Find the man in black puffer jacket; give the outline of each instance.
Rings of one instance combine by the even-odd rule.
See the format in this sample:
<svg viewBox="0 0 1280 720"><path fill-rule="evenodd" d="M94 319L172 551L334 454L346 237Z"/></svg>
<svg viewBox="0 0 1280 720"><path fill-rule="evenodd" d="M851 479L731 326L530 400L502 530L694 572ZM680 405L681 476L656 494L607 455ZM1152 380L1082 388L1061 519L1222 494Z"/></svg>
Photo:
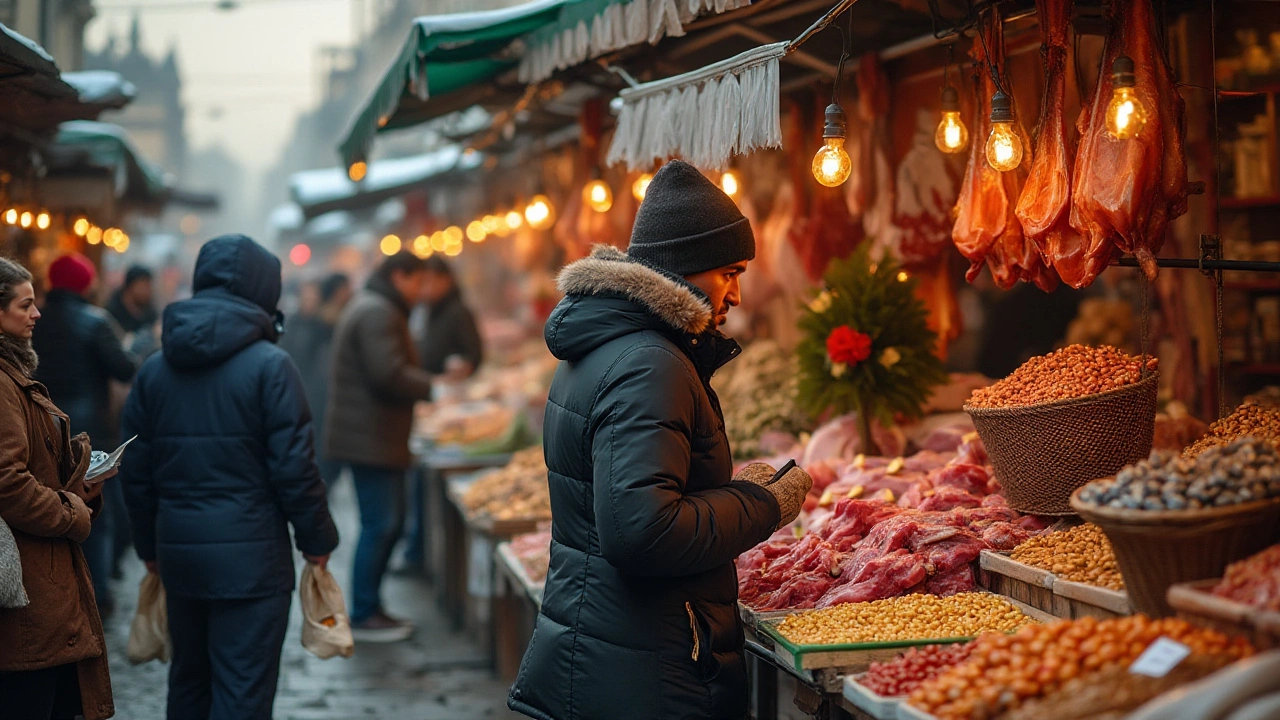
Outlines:
<svg viewBox="0 0 1280 720"><path fill-rule="evenodd" d="M636 219L627 254L604 246L562 271L558 282L565 296L547 323L544 334L551 352L561 361L546 404L544 440L553 515L551 554L542 609L508 704L512 709L541 720L726 720L746 717L748 697L733 559L794 519L813 481L797 467L772 483L773 468L754 463L735 476L719 402L709 383L712 374L741 351L716 329L740 299L738 280L755 251L751 228L732 201L692 166L675 160L655 174Z"/></svg>
<svg viewBox="0 0 1280 720"><path fill-rule="evenodd" d="M138 438L125 452L119 476L124 485L139 556L160 574L165 587L173 655L168 701L168 720L245 720L271 717L295 574L289 531L292 524L296 545L308 560L323 565L339 541L314 456L311 419L299 373L285 352L278 347L281 265L278 259L246 236L227 234L203 245L194 270L194 298L171 305L163 313L163 348L143 365L124 408L123 431Z"/></svg>

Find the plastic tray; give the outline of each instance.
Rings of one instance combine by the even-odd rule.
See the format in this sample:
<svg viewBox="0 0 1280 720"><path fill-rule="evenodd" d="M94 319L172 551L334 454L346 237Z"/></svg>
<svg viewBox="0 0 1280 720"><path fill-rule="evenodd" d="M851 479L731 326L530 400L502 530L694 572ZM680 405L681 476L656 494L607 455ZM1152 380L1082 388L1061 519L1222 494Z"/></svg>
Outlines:
<svg viewBox="0 0 1280 720"><path fill-rule="evenodd" d="M843 696L853 705L877 720L895 720L898 716L898 706L903 703L904 697L884 696L876 693L858 682L866 673L851 677L845 676L843 687Z"/></svg>
<svg viewBox="0 0 1280 720"><path fill-rule="evenodd" d="M897 720L937 720L936 717L905 702L901 702L898 706Z"/></svg>

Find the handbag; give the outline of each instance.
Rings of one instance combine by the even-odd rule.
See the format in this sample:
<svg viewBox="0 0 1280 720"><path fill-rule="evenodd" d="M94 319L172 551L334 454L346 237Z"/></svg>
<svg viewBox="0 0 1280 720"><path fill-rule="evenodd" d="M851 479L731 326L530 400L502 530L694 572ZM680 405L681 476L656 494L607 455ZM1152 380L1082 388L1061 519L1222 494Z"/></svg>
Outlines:
<svg viewBox="0 0 1280 720"><path fill-rule="evenodd" d="M168 622L165 590L158 574L154 572L148 572L141 582L139 589L139 597L126 648L126 656L130 663L136 665L155 660L165 663L171 658L171 642L168 630Z"/></svg>
<svg viewBox="0 0 1280 720"><path fill-rule="evenodd" d="M21 561L14 535L7 524L0 517L0 608L16 609L26 607L30 602L24 588Z"/></svg>

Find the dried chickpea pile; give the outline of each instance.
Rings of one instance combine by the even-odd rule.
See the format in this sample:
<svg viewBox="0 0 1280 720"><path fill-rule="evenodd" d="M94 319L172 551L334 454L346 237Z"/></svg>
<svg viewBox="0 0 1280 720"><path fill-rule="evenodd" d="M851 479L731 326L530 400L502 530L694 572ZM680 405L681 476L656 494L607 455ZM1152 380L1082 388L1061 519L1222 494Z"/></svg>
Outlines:
<svg viewBox="0 0 1280 720"><path fill-rule="evenodd" d="M463 495L462 502L470 512L489 516L498 520L523 519L550 519L551 513L546 467L541 447L533 447L513 454L511 461L501 469L483 476L474 482Z"/></svg>
<svg viewBox="0 0 1280 720"><path fill-rule="evenodd" d="M1138 382L1141 378L1141 358L1131 356L1111 346L1094 347L1071 345L1047 355L1031 358L1007 377L987 387L975 390L968 401L968 406L976 408L1008 408L1076 398L1117 389ZM1150 370L1157 369L1157 358L1150 357L1147 364Z"/></svg>
<svg viewBox="0 0 1280 720"><path fill-rule="evenodd" d="M1111 544L1101 529L1089 522L1063 531L1031 538L1013 550L1010 559L1045 570L1064 580L1089 584L1114 590L1124 590L1124 585Z"/></svg>
<svg viewBox="0 0 1280 720"><path fill-rule="evenodd" d="M959 593L945 598L932 595L918 594L860 603L847 603L824 609L809 611L789 616L778 625L779 632L793 643L817 645L886 642L975 636L985 632L1011 632L1033 621L1011 603L992 593Z"/></svg>
<svg viewBox="0 0 1280 720"><path fill-rule="evenodd" d="M1252 654L1253 650L1246 640L1195 627L1180 619L1153 620L1142 615L1134 616L1102 621L1090 617L1044 625L1028 625L1013 635L985 635L976 640L969 659L921 685L909 698L910 704L943 720L996 717L1036 698L1053 692L1072 679L1130 665L1155 639L1164 636L1189 646L1194 656L1226 656L1236 660Z"/></svg>
<svg viewBox="0 0 1280 720"><path fill-rule="evenodd" d="M1182 454L1187 457L1195 457L1210 448L1224 446L1246 436L1252 436L1280 446L1280 407L1266 405L1246 404L1240 406L1231 414L1210 424L1209 433L1185 449Z"/></svg>

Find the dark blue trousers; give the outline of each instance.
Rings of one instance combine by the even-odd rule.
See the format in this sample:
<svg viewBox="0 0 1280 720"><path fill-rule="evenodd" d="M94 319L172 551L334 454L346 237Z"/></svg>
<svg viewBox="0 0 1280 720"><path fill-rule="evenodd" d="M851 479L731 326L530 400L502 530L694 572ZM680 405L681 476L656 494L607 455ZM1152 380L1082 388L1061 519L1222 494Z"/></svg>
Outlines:
<svg viewBox="0 0 1280 720"><path fill-rule="evenodd" d="M289 620L291 594L285 593L262 598L219 600L167 597L168 620L173 649L167 708L167 720L270 720L278 680L282 647Z"/></svg>

